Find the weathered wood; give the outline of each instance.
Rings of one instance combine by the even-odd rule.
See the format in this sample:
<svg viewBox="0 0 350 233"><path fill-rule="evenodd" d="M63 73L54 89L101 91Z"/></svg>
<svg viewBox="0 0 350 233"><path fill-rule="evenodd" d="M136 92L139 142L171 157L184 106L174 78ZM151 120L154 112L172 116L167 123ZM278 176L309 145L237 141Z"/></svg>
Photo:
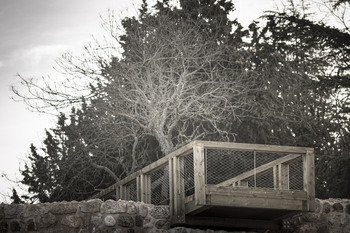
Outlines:
<svg viewBox="0 0 350 233"><path fill-rule="evenodd" d="M177 221L176 222L175 208L175 204L176 206L175 200L174 179L174 161L173 163L174 158L170 158L169 161L168 166L169 164L169 206L170 218L170 222L171 224L175 224Z"/></svg>
<svg viewBox="0 0 350 233"><path fill-rule="evenodd" d="M315 209L315 174L314 153L313 149L310 149L303 157L303 162L304 178L303 176L304 182L304 189L307 193L307 210L310 211L314 211Z"/></svg>
<svg viewBox="0 0 350 233"><path fill-rule="evenodd" d="M301 156L303 156L300 154L290 154L288 155L283 157L275 160L271 162L264 164L256 168L249 171L243 173L237 176L225 181L218 184L218 186L229 185L230 185L238 181L243 180L252 176L255 174L261 173L267 170L272 168L277 165L288 162L290 162L296 159Z"/></svg>
<svg viewBox="0 0 350 233"><path fill-rule="evenodd" d="M205 175L206 177L205 170L204 149L204 148L203 144L197 143L196 143L193 148L194 172L194 177L195 201L196 205L202 205L206 204L205 187L206 183L205 182Z"/></svg>
<svg viewBox="0 0 350 233"><path fill-rule="evenodd" d="M276 165L274 166L273 167L273 179L274 189L278 189L278 176L277 165Z"/></svg>
<svg viewBox="0 0 350 233"><path fill-rule="evenodd" d="M177 223L184 223L185 221L185 201L184 182L184 178L182 174L184 174L184 161L183 157L177 157L173 158L173 169L174 173L173 176L174 196L174 207L173 205L175 217L174 221Z"/></svg>
<svg viewBox="0 0 350 233"><path fill-rule="evenodd" d="M280 164L278 166L278 173L279 189L284 190L288 190L289 188L289 167L288 165Z"/></svg>
<svg viewBox="0 0 350 233"><path fill-rule="evenodd" d="M280 221L269 221L263 220L243 219L221 218L210 217L198 216L188 216L186 219L186 224L189 225L194 226L192 225L201 226L222 227L239 228L260 229L265 229L276 230L280 229Z"/></svg>
<svg viewBox="0 0 350 233"><path fill-rule="evenodd" d="M137 197L137 201L141 201L141 175L139 175L138 177L137 175L136 181L136 185Z"/></svg>
<svg viewBox="0 0 350 233"><path fill-rule="evenodd" d="M291 199L277 198L269 197L269 198L257 196L255 197L247 197L239 196L223 195L216 193L215 194L211 194L207 196L207 204L214 206L224 206L237 207L252 208L275 209L284 210L303 211L303 200Z"/></svg>
<svg viewBox="0 0 350 233"><path fill-rule="evenodd" d="M206 188L206 194L209 195L213 195L217 194L227 196L237 197L256 198L254 197L270 198L284 200L289 200L287 199L296 200L307 200L307 192L304 191L294 190L295 191L283 190L264 189L258 188L242 188L227 186L223 186L207 185Z"/></svg>
<svg viewBox="0 0 350 233"><path fill-rule="evenodd" d="M244 143L224 142L202 141L195 141L192 143L197 144L203 144L204 148L217 149L227 149L234 150L255 151L275 152L288 153L296 153L303 154L313 148L301 147L283 146L275 145L253 144Z"/></svg>
<svg viewBox="0 0 350 233"><path fill-rule="evenodd" d="M146 174L142 174L140 175L141 189L141 200L142 202L150 204L151 202L151 179L150 175Z"/></svg>

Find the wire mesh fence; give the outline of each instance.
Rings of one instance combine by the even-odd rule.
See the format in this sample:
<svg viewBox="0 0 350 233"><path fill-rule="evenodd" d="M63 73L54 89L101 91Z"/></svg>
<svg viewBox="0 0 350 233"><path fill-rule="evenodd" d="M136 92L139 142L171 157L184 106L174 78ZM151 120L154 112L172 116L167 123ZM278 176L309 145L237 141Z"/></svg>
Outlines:
<svg viewBox="0 0 350 233"><path fill-rule="evenodd" d="M184 180L184 186L185 196L189 196L193 194L194 194L194 174L193 157L193 153L191 153L183 158L184 162L184 168L182 173L181 174Z"/></svg>
<svg viewBox="0 0 350 233"><path fill-rule="evenodd" d="M155 171L150 174L151 178L151 203L157 205L168 205L169 203L169 167L167 164L166 166L159 169Z"/></svg>
<svg viewBox="0 0 350 233"><path fill-rule="evenodd" d="M220 150L218 149L205 149L206 167L206 184L215 185L219 185L228 180L232 180L234 181L232 185L244 187L265 188L273 189L278 187L278 175L274 173L273 166L265 166L278 159L283 158L289 155L288 153L264 152L248 151ZM303 165L301 156L296 160L292 160L285 163L283 165L287 170L287 189L294 190L303 190ZM240 175L243 179L236 180L234 179ZM267 168L262 169L263 165Z"/></svg>
<svg viewBox="0 0 350 233"><path fill-rule="evenodd" d="M136 203L137 199L137 187L136 180L135 180L131 182L127 184L126 183L125 190L126 194L125 195L127 200L135 201Z"/></svg>

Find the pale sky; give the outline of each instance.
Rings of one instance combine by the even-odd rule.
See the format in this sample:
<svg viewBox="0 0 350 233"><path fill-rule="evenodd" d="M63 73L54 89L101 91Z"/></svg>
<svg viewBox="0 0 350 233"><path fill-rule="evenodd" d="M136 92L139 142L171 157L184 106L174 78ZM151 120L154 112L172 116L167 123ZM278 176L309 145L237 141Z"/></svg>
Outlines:
<svg viewBox="0 0 350 233"><path fill-rule="evenodd" d="M7 180L4 175L13 180L20 179L19 169L24 163L29 152L30 143L34 143L36 147L40 147L45 135L45 129L55 126L55 120L49 115L30 112L23 103L18 103L11 100L12 93L10 89L11 85L19 87L19 78L15 76L18 73L27 78L38 78L49 75L58 75L53 68L56 59L65 52L72 51L75 55L79 55L84 45L92 40L92 35L98 37L102 35L103 31L100 25L102 21L100 17L106 16L109 9L126 14L135 14L137 8L141 5L141 0L102 0L96 1L86 0L0 0L0 114L0 202L8 201L13 186L21 193L20 188L15 184ZM246 26L265 11L273 9L274 5L274 0L235 0L234 2L237 10L233 16Z"/></svg>

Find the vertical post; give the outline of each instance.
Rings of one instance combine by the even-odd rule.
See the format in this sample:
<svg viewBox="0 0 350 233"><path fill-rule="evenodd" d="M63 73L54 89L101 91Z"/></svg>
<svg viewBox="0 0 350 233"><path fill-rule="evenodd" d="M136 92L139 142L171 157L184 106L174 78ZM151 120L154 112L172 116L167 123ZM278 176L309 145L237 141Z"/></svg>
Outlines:
<svg viewBox="0 0 350 233"><path fill-rule="evenodd" d="M194 169L194 186L195 191L194 195L195 201L195 205L205 205L206 203L205 185L205 175L206 177L205 170L204 149L204 145L202 144L195 144L193 149Z"/></svg>
<svg viewBox="0 0 350 233"><path fill-rule="evenodd" d="M173 162L174 158L172 158L168 161L169 167L169 202L170 220L171 224L175 224L176 223L176 219L175 206L176 205L174 195L175 197L174 184L174 171Z"/></svg>
<svg viewBox="0 0 350 233"><path fill-rule="evenodd" d="M184 180L184 158L182 157L174 157L173 160L173 184L174 212L174 223L184 223L185 221L185 201Z"/></svg>
<svg viewBox="0 0 350 233"><path fill-rule="evenodd" d="M273 183L275 191L277 188L278 190L278 174L277 165L275 166L273 166Z"/></svg>
<svg viewBox="0 0 350 233"><path fill-rule="evenodd" d="M141 201L141 175L138 175L136 178L136 187L137 197L137 201Z"/></svg>
<svg viewBox="0 0 350 233"><path fill-rule="evenodd" d="M151 202L151 179L150 175L146 174L141 174L140 177L140 192L141 200L142 202L150 204Z"/></svg>
<svg viewBox="0 0 350 233"><path fill-rule="evenodd" d="M278 167L278 173L279 189L282 190L288 190L289 188L289 173L288 171L289 165L279 164Z"/></svg>
<svg viewBox="0 0 350 233"><path fill-rule="evenodd" d="M307 193L307 210L310 211L314 211L315 209L315 173L314 154L314 150L310 148L303 157L303 168L304 178L303 176L304 182L304 189Z"/></svg>

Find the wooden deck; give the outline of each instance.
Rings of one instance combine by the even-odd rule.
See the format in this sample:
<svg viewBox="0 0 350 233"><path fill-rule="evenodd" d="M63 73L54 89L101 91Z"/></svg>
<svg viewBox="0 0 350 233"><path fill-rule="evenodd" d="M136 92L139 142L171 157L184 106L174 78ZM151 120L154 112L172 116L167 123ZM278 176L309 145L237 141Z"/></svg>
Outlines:
<svg viewBox="0 0 350 233"><path fill-rule="evenodd" d="M315 194L314 153L312 148L234 143L195 141L175 151L113 185L91 198L132 200L159 205L169 205L172 225L249 228L279 228L281 218L297 212L310 211L315 210Z"/></svg>

